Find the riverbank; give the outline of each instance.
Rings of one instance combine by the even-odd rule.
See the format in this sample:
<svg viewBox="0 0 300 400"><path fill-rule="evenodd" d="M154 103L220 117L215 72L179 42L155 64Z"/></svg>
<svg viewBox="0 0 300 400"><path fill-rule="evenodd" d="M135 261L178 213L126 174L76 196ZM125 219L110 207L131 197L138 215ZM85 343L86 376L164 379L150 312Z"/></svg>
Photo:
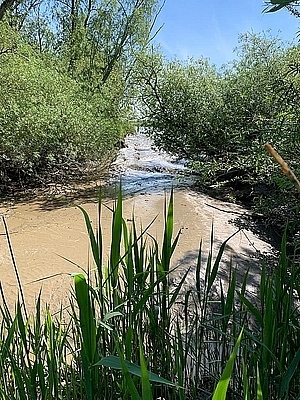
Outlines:
<svg viewBox="0 0 300 400"><path fill-rule="evenodd" d="M111 166L109 175L96 176L89 182L61 187L52 186L42 195L2 204L0 211L7 223L15 256L27 301L31 304L42 286L43 300L53 305L68 297L68 293L72 280L70 274L92 267L88 238L82 214L76 205L82 206L88 213L93 222L97 223L98 196L100 189L103 195L102 224L104 243L104 263L107 261L111 236L111 210L116 186L122 179L124 219L130 221L134 212L136 222L145 228L154 218L155 220L148 232L161 243L163 231L164 203L173 186L175 193L175 217L174 228L176 233L180 231L180 239L173 260L173 266L176 270L173 277L175 281L190 267L192 272L197 262L199 246L202 239L204 257L208 256L212 226L213 226L215 252L222 242L235 233L237 234L229 241L221 273L226 281L226 266L231 259L234 265L239 265L239 272L242 276L248 267L250 269L249 290L255 292L260 271L258 266L261 257L274 251L271 245L247 228L247 222L251 216L251 212L241 206L218 200L194 190L190 180L184 173L184 164L164 153L158 152L153 148L150 140L144 136L131 136L127 138L124 148L120 149L118 156ZM18 290L5 235L1 225L1 248L0 269L6 273L2 280L6 295L11 303L16 299ZM193 286L193 271L186 279L186 287Z"/></svg>

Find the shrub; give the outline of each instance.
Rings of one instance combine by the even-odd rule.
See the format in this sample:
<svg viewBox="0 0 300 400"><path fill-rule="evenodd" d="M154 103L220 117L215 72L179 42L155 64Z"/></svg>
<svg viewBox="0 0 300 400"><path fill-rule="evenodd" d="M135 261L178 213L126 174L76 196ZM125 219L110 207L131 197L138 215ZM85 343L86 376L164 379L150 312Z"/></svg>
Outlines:
<svg viewBox="0 0 300 400"><path fill-rule="evenodd" d="M0 54L0 61L1 74L0 79L0 159L1 179L2 183L6 183L10 180L39 180L50 172L59 172L62 168L66 170L76 163L80 163L92 160L101 160L114 146L126 128L123 117L125 113L120 108L117 86L113 87L108 81L107 86L93 94L85 90L75 81L69 78L56 59L43 58L18 39L15 47L11 52ZM0 24L0 30L5 26Z"/></svg>
<svg viewBox="0 0 300 400"><path fill-rule="evenodd" d="M299 126L299 51L295 48L289 48L278 39L265 34L258 35L251 33L240 36L240 45L237 51L238 58L218 72L208 61L198 60L191 60L186 63L174 62L165 63L157 57L143 62L147 67L144 82L147 88L143 97L145 125L157 146L187 160L193 172L197 174L200 186L229 199L237 199L254 205L256 211L265 215L267 224L279 229L279 238L289 221L288 241L292 241L294 236L299 234L299 211L298 200L291 190L291 185L287 184L279 169L266 153L263 146L267 142L271 143L286 160L298 175L300 171L298 160L300 143ZM225 189L228 196L224 196Z"/></svg>

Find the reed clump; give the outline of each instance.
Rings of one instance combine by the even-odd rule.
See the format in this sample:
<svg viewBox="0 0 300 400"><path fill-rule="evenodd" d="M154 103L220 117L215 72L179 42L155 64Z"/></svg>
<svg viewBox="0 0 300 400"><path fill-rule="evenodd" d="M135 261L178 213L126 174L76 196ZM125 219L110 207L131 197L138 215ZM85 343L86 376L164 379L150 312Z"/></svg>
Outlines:
<svg viewBox="0 0 300 400"><path fill-rule="evenodd" d="M194 287L184 291L184 283L190 267L176 285L171 283L170 274L173 270L172 257L180 236L173 233L173 192L166 207L162 246L148 232L148 227L139 232L134 219L129 227L122 215L122 196L120 191L112 212L112 235L109 259L104 263L103 256L101 222L101 198L99 198L99 221L97 227L93 227L85 210L81 208L90 240L93 263L84 274L74 274L74 292L70 294L70 305L54 314L47 308L42 310L40 295L37 299L35 313L27 316L22 303L18 301L12 314L8 307L1 289L0 360L0 399L85 399L89 400L104 399L177 399L181 400L198 399L299 399L300 387L300 313L299 309L300 287L300 271L295 262L286 256L286 237L283 237L280 258L270 274L262 262L260 284L256 301L252 301L247 292L247 273L242 282L237 282L236 273L237 266L229 266L227 290L221 285L217 297L214 288L219 279L218 272L226 242L221 245L217 254L210 252L205 262L200 247L197 265L194 269Z"/></svg>

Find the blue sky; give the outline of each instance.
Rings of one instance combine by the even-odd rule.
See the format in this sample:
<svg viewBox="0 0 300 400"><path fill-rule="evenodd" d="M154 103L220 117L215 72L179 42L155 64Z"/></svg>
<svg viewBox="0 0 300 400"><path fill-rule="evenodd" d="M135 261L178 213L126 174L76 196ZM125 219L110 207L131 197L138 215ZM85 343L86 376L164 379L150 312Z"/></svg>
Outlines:
<svg viewBox="0 0 300 400"><path fill-rule="evenodd" d="M300 30L300 20L289 14L286 9L275 13L262 13L264 6L264 1L260 0L167 0L158 18L157 26L164 25L155 39L155 43L159 43L162 51L170 59L184 60L190 57L198 58L203 56L219 67L235 58L233 50L238 44L238 35L251 31L257 33L271 29L272 35L280 37L285 40L296 42L297 31Z"/></svg>

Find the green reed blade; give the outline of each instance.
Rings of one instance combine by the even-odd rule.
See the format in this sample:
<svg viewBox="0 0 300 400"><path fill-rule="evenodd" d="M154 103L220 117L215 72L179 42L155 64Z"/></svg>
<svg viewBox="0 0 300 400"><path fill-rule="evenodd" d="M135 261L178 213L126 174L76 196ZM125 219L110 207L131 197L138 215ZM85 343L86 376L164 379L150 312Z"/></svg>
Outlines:
<svg viewBox="0 0 300 400"><path fill-rule="evenodd" d="M228 361L223 372L215 390L213 396L212 400L226 400L226 395L229 383L233 369L235 359L237 355L238 349L241 342L243 333L243 329L242 329L239 335L235 345Z"/></svg>
<svg viewBox="0 0 300 400"><path fill-rule="evenodd" d="M269 367L271 359L271 353L272 353L275 336L276 313L273 307L273 293L269 278L266 282L266 286L265 291L266 295L265 302L265 308L263 316L263 342L265 346L262 353L263 360L263 365Z"/></svg>
<svg viewBox="0 0 300 400"><path fill-rule="evenodd" d="M242 366L243 390L243 400L251 400L249 386L247 372L245 362L243 358L242 362Z"/></svg>
<svg viewBox="0 0 300 400"><path fill-rule="evenodd" d="M81 330L84 351L88 361L90 364L94 363L94 360L96 352L96 330L95 321L94 310L91 304L89 287L83 274L79 273L72 274L74 278L75 290L76 298L79 309L79 319Z"/></svg>
<svg viewBox="0 0 300 400"><path fill-rule="evenodd" d="M188 268L187 270L178 284L176 284L176 288L172 294L172 296L169 302L169 308L171 308L173 304L174 304L178 297L184 283L188 274L189 274L191 268Z"/></svg>
<svg viewBox="0 0 300 400"><path fill-rule="evenodd" d="M59 366L61 354L60 347L63 347L65 344L65 337L61 333L61 328L56 328L53 318L50 312L49 308L47 308L45 318L45 332L48 339L47 359L48 363L48 371L49 375L48 379L51 392L54 397L58 397L60 383L59 370L60 366Z"/></svg>
<svg viewBox="0 0 300 400"><path fill-rule="evenodd" d="M15 393L17 393L20 400L26 400L30 398L37 398L37 396L35 396L31 397L27 390L29 387L29 391L31 386L30 382L26 378L26 374L24 377L24 371L21 372L21 371L13 356L12 356L10 360L11 362L11 366L12 372L13 382L15 386Z"/></svg>
<svg viewBox="0 0 300 400"><path fill-rule="evenodd" d="M226 245L230 239L236 235L239 231L237 231L225 240L222 244L219 250L212 269L208 277L207 282L207 287L206 285L207 294L211 289L213 284L216 278L222 258Z"/></svg>
<svg viewBox="0 0 300 400"><path fill-rule="evenodd" d="M125 347L125 357L128 359L130 359L131 355L133 350L135 350L134 344L135 332L132 326L129 326L125 335L124 345Z"/></svg>
<svg viewBox="0 0 300 400"><path fill-rule="evenodd" d="M232 275L229 281L229 286L227 290L227 294L225 303L223 316L227 316L229 317L223 319L225 325L223 325L223 331L225 332L227 328L227 325L229 321L230 317L234 312L234 302L235 298L236 282L236 270L232 271L232 266L231 262L229 268L230 272L230 276L232 272Z"/></svg>
<svg viewBox="0 0 300 400"><path fill-rule="evenodd" d="M279 393L280 398L284 397L284 395L288 390L290 382L298 368L298 366L300 362L300 347L296 354L288 368L283 377L281 381Z"/></svg>
<svg viewBox="0 0 300 400"><path fill-rule="evenodd" d="M239 294L239 297L242 302L247 308L254 317L261 327L263 326L263 318L260 312L257 307L250 302L246 297L241 294Z"/></svg>
<svg viewBox="0 0 300 400"><path fill-rule="evenodd" d="M116 356L112 355L105 357L99 361L94 365L102 365L106 367L109 367L113 369L120 370L122 369L122 364L120 358ZM154 382L170 386L177 387L177 385L170 381L164 378L163 378L152 372L148 371L148 374L150 382ZM142 376L141 367L138 365L134 363L128 361L124 359L124 362L128 371L132 374L136 376L140 377Z"/></svg>
<svg viewBox="0 0 300 400"><path fill-rule="evenodd" d="M176 324L176 331L175 336L176 334L174 350L175 362L176 373L179 387L178 386L178 390L179 400L185 400L186 396L185 395L185 390L184 388L185 380L184 376L187 371L186 367L187 365L187 361L186 357L188 344L186 343L181 331L182 330L177 317Z"/></svg>
<svg viewBox="0 0 300 400"><path fill-rule="evenodd" d="M118 267L120 262L121 256L120 257L121 251L122 229L123 225L122 210L122 193L120 187L118 197L115 208L113 212L112 227L112 233L110 253L110 266L112 274L111 273L112 287L113 288L117 287L118 275L118 271L119 271Z"/></svg>
<svg viewBox="0 0 300 400"><path fill-rule="evenodd" d="M102 321L105 322L112 318L116 317L117 316L123 316L123 314L121 312L117 311L111 311L113 312L109 312L104 316Z"/></svg>
<svg viewBox="0 0 300 400"><path fill-rule="evenodd" d="M127 385L127 389L126 392L129 392L131 400L142 400L140 396L132 378L130 374L130 372L128 368L127 362L125 361L123 352L119 350L119 360L123 376Z"/></svg>
<svg viewBox="0 0 300 400"><path fill-rule="evenodd" d="M150 383L149 374L148 370L147 369L146 361L144 355L141 338L139 338L139 343L140 363L141 374L142 394L142 399L145 400L153 400L153 397Z"/></svg>
<svg viewBox="0 0 300 400"><path fill-rule="evenodd" d="M100 188L98 199L98 226L97 228L98 232L97 237L98 257L99 263L96 263L96 264L98 268L98 277L100 281L98 285L102 286L102 282L103 278L102 273L102 269L103 251L103 247L102 228L101 222L102 202L102 193Z"/></svg>
<svg viewBox="0 0 300 400"><path fill-rule="evenodd" d="M6 337L1 344L1 361L4 362L10 355L11 347L14 343L14 341L18 334L18 324L17 317L15 317L12 321L7 330Z"/></svg>
<svg viewBox="0 0 300 400"><path fill-rule="evenodd" d="M256 396L256 400L263 400L263 394L261 384L260 375L258 365L257 366L257 383Z"/></svg>
<svg viewBox="0 0 300 400"><path fill-rule="evenodd" d="M79 320L82 340L81 341L81 345L82 365L84 376L84 382L86 393L88 400L93 400L96 392L97 392L99 384L98 373L97 369L93 368L94 363L97 361L96 336L96 328L94 308L91 299L91 289L86 280L84 274L76 273L78 274L73 274L74 280L76 300L79 308Z"/></svg>
<svg viewBox="0 0 300 400"><path fill-rule="evenodd" d="M249 266L245 273L243 278L242 285L240 292L240 293L243 297L245 294L248 281L249 272L250 268L250 266Z"/></svg>
<svg viewBox="0 0 300 400"><path fill-rule="evenodd" d="M199 247L198 255L197 259L196 274L196 286L197 292L198 302L201 303L201 281L201 275L202 257L202 239L201 239Z"/></svg>
<svg viewBox="0 0 300 400"><path fill-rule="evenodd" d="M26 306L24 293L18 268L15 259L12 245L6 220L4 215L2 215L2 222L4 227L5 235L7 240L9 251L13 266L17 281L19 293L22 301L22 305L25 313L26 319L28 319L28 315Z"/></svg>
<svg viewBox="0 0 300 400"><path fill-rule="evenodd" d="M167 212L165 211L165 224L163 240L162 253L162 258L161 262L163 271L166 272L169 270L170 262L171 257L174 250L172 244L173 229L174 221L173 211L174 201L174 193L173 188L171 191L169 203L167 210ZM166 210L166 200L165 202L165 208Z"/></svg>
<svg viewBox="0 0 300 400"><path fill-rule="evenodd" d="M128 232L127 226L125 221L123 221L123 240L125 252L124 263L125 261L124 272L126 280L126 288L130 297L133 293L134 281L134 262L133 249L136 244L133 243L132 232L131 230Z"/></svg>
<svg viewBox="0 0 300 400"><path fill-rule="evenodd" d="M101 259L99 251L99 247L93 229L90 218L87 212L81 206L77 206L81 211L83 213L89 237L92 253L94 261L99 271L101 268Z"/></svg>
<svg viewBox="0 0 300 400"><path fill-rule="evenodd" d="M160 285L159 284L165 281L167 274L163 275L160 275L157 279L150 283L150 284L147 288L143 290L139 299L134 305L134 313L138 313L141 309L142 310L145 304L154 293L156 288ZM167 309L167 308L163 309L166 313Z"/></svg>
<svg viewBox="0 0 300 400"><path fill-rule="evenodd" d="M212 263L213 248L214 238L214 233L213 222L211 226L210 245L210 250L208 254L206 265L205 276L205 288L207 288L206 292L207 295L210 290L207 287L211 273Z"/></svg>

